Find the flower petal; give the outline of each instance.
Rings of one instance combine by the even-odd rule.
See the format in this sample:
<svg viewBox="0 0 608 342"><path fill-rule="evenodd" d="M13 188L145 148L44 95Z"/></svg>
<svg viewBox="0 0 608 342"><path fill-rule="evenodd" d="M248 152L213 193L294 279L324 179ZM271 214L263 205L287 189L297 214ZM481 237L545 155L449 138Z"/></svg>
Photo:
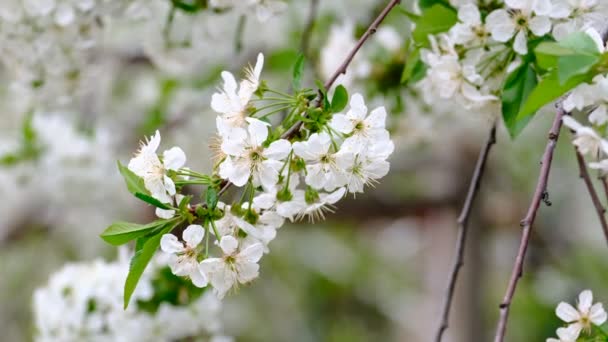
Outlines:
<svg viewBox="0 0 608 342"><path fill-rule="evenodd" d="M198 225L189 225L182 234L182 238L186 243L189 248L195 248L202 242L205 232L202 226Z"/></svg>
<svg viewBox="0 0 608 342"><path fill-rule="evenodd" d="M561 302L557 307L555 312L558 317L564 321L568 323L570 322L577 321L580 317L580 315L578 311L571 305L567 303L563 302Z"/></svg>
<svg viewBox="0 0 608 342"><path fill-rule="evenodd" d="M161 238L160 244L161 248L162 251L166 253L180 253L185 251L185 249L183 245L174 234L164 234Z"/></svg>

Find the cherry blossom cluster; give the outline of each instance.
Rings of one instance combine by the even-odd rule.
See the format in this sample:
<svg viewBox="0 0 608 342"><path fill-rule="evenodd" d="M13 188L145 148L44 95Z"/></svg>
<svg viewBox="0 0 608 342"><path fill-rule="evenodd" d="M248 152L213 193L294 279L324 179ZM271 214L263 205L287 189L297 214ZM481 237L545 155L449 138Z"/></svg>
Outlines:
<svg viewBox="0 0 608 342"><path fill-rule="evenodd" d="M255 12L258 19L264 21L286 9L286 2L279 0L255 0L241 1L223 0L199 1L136 0L6 0L0 2L0 43L1 47L0 63L4 65L9 75L11 90L19 96L27 98L25 106L37 106L47 109L66 108L73 102L75 97L84 95L91 87L92 80L98 78L104 66L100 62L100 54L114 55L117 43L112 40L114 36L137 36L133 40L160 68L173 70L175 57L168 54L184 54L185 46L208 49L206 35L209 28L202 24L192 24L204 19L193 15L200 12L219 13L228 11ZM187 14L182 16L176 15L176 11L183 8ZM124 48L130 54L137 50L130 46ZM190 31L188 38L182 35ZM172 25L181 26L173 29Z"/></svg>
<svg viewBox="0 0 608 342"><path fill-rule="evenodd" d="M458 16L458 21L449 31L429 37L430 47L422 50L421 58L428 67L426 75L420 85L429 103L437 96L445 99L456 100L466 108L485 108L489 105L497 106L500 102L502 87L509 73L521 65L532 52L530 46L548 38L560 41L573 32L584 31L589 28L601 29L608 14L608 5L605 1L591 0L580 1L560 0L532 0L528 1L516 0L494 1L454 1Z"/></svg>
<svg viewBox="0 0 608 342"><path fill-rule="evenodd" d="M558 328L556 333L559 338L548 338L546 342L576 342L580 336L597 337L603 339L592 339L605 341L605 333L601 330L600 326L606 322L608 315L604 309L602 303L593 303L593 293L589 290L584 290L579 295L576 307L564 302L559 303L556 309L556 315L568 325Z"/></svg>
<svg viewBox="0 0 608 342"><path fill-rule="evenodd" d="M129 261L124 252L117 261L109 262L99 259L91 262L69 263L52 275L47 284L35 291L33 299L33 306L36 341L75 341L85 339L93 341L171 341L187 338L209 338L204 341L228 342L233 340L221 334L222 323L218 318L222 308L221 302L209 291L193 297L186 305L159 300L155 283L174 284L180 279L161 270L167 265L159 257L143 276L134 297L139 303L124 310L122 304L122 284L129 266Z"/></svg>
<svg viewBox="0 0 608 342"><path fill-rule="evenodd" d="M387 113L383 106L369 111L361 94L352 94L348 110L344 111L348 97L344 88L337 89L330 104L324 91L298 90L292 95L270 89L260 78L265 57L259 53L255 66L245 69L245 78L238 82L230 72L222 71L223 86L211 97L211 107L216 113L217 136L212 145L216 162L212 175L205 175L185 167L187 157L181 148L173 147L159 155L160 136L158 132L147 140L128 164L128 170L141 179L146 190L157 205L156 214L162 219L174 222L186 218L190 224L179 234L165 232L160 241L160 249L170 256L169 265L175 275L188 277L196 287L205 287L210 283L219 299L240 284L246 284L258 276L260 258L269 251L269 244L286 220L292 221L306 217L313 221L324 218L325 213L332 211L334 204L349 193L362 193L367 185L373 185L390 171L388 159L395 148L385 125ZM185 185L206 185L206 203L190 204L191 196L184 196L181 191ZM219 199L230 185L240 190L240 200L224 201ZM272 124L280 114L284 114L279 124ZM301 123L301 130L289 130Z"/></svg>

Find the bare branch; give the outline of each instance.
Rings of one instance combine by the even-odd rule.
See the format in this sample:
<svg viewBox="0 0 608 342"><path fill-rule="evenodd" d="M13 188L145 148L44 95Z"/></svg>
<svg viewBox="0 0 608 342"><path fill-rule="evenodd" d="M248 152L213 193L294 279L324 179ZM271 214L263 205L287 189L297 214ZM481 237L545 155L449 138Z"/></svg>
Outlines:
<svg viewBox="0 0 608 342"><path fill-rule="evenodd" d="M608 225L605 216L606 209L604 208L594 187L588 172L585 161L584 157L576 146L574 147L580 172L580 176L584 181L593 203L602 227L605 237L608 243Z"/></svg>
<svg viewBox="0 0 608 342"><path fill-rule="evenodd" d="M443 305L442 320L435 337L435 342L440 342L444 333L448 328L449 314L460 269L464 266L464 254L468 229L468 223L473 203L479 191L490 151L492 147L496 142L496 123L494 123L490 130L489 136L485 144L481 149L464 204L457 221L458 227L458 234L454 261L449 278Z"/></svg>
<svg viewBox="0 0 608 342"><path fill-rule="evenodd" d="M326 82L324 85L324 89L329 89L335 82L339 76L346 73L348 67L361 48L369 38L372 35L376 32L379 26L393 8L400 4L401 0L391 0L371 24L347 56L343 62L330 78ZM286 131L281 137L287 139L294 136L301 128L304 122L300 121Z"/></svg>
<svg viewBox="0 0 608 342"><path fill-rule="evenodd" d="M557 112L548 136L548 141L541 162L541 167L535 191L527 213L525 217L520 224L522 228L522 236L517 256L515 260L507 289L500 307L500 316L496 331L494 342L503 342L505 336L510 306L519 280L523 273L523 266L531 235L532 226L534 222L541 202L546 196L546 190L554 152L562 125L562 118L566 114L560 102L557 109Z"/></svg>

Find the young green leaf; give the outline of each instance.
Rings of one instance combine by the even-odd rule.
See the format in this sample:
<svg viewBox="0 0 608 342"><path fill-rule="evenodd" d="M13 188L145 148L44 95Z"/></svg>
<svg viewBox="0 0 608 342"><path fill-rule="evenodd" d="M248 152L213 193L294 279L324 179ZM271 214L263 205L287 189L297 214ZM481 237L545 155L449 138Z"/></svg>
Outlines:
<svg viewBox="0 0 608 342"><path fill-rule="evenodd" d="M161 209L168 210L172 209L170 206L161 202L157 199L153 197L146 194L140 192L136 192L134 195L138 198L145 202Z"/></svg>
<svg viewBox="0 0 608 342"><path fill-rule="evenodd" d="M559 80L558 73L555 69L546 76L546 77L542 79L532 91L517 115L517 121L524 120L525 118L534 114L545 105L565 94L570 90L582 83L590 81L593 76L591 73L574 76L562 84Z"/></svg>
<svg viewBox="0 0 608 342"><path fill-rule="evenodd" d="M457 14L454 8L445 4L441 1L437 1L437 2L424 11L422 15L417 22L416 27L412 33L412 37L415 42L423 46L429 46L428 36L448 31L453 25L457 23Z"/></svg>
<svg viewBox="0 0 608 342"><path fill-rule="evenodd" d="M175 219L169 221L165 220L157 220L144 225L126 222L116 222L109 226L100 236L103 240L112 245L118 246L126 243L139 237L161 228L169 222L174 222Z"/></svg>
<svg viewBox="0 0 608 342"><path fill-rule="evenodd" d="M124 286L124 308L127 308L131 297L144 271L160 244L160 241L163 235L171 231L178 223L172 222L166 225L159 233L151 237L146 238L140 243L135 244L137 248L134 255L131 260L129 271Z"/></svg>
<svg viewBox="0 0 608 342"><path fill-rule="evenodd" d="M206 192L206 202L207 206L210 210L214 210L216 208L218 201L218 194L216 189L211 187L209 187Z"/></svg>
<svg viewBox="0 0 608 342"><path fill-rule="evenodd" d="M522 65L508 76L503 87L502 106L502 112L504 123L513 139L522 131L532 118L532 116L527 116L518 120L518 113L532 91L537 84L537 76L535 71L529 63Z"/></svg>
<svg viewBox="0 0 608 342"><path fill-rule="evenodd" d="M305 58L303 54L299 54L293 67L292 74L292 89L297 90L301 89L301 83L303 75Z"/></svg>
<svg viewBox="0 0 608 342"><path fill-rule="evenodd" d="M118 160L117 164L119 170L125 181L127 188L131 193L135 195L137 193L147 194L149 193L145 187L144 182L142 178L136 175L126 167L124 166Z"/></svg>
<svg viewBox="0 0 608 342"><path fill-rule="evenodd" d="M558 58L557 68L558 72L558 77L560 84L564 84L571 77L587 73L600 59L599 53L598 55L593 55L577 54L570 56L563 56Z"/></svg>
<svg viewBox="0 0 608 342"><path fill-rule="evenodd" d="M346 106L348 102L348 93L346 89L343 85L338 85L335 90L333 96L331 103L331 112L336 113L337 113L343 110Z"/></svg>

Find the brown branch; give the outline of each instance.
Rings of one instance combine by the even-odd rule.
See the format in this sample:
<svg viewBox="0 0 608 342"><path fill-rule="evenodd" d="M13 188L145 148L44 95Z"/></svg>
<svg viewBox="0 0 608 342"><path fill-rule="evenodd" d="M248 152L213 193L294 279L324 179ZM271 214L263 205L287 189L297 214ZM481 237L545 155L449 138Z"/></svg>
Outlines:
<svg viewBox="0 0 608 342"><path fill-rule="evenodd" d="M361 37L355 47L350 52L344 61L336 71L324 85L326 89L330 88L339 76L346 73L348 67L357 53L368 39L372 35L376 32L378 27L394 7L398 5L402 0L391 0L378 16L372 23ZM303 121L300 121L294 125L281 135L281 139L288 139L296 135L301 128ZM218 196L220 196L228 190L232 183L230 182L224 182L221 186Z"/></svg>
<svg viewBox="0 0 608 342"><path fill-rule="evenodd" d="M500 318L497 327L494 342L502 342L505 336L510 306L519 280L523 273L523 266L531 235L532 226L536 217L541 202L546 196L547 184L552 162L554 152L561 128L562 124L562 118L566 114L560 103L548 137L548 141L542 159L540 172L534 194L527 213L525 217L520 223L522 230L522 236L517 256L515 260L507 289L500 307Z"/></svg>
<svg viewBox="0 0 608 342"><path fill-rule="evenodd" d="M579 167L580 172L580 176L584 181L591 198L599 219L606 239L608 242L608 225L605 216L606 209L604 208L594 187L587 169L586 164L584 157L580 152L577 146L574 147L576 154L576 156Z"/></svg>
<svg viewBox="0 0 608 342"><path fill-rule="evenodd" d="M377 31L378 27L387 16L393 8L400 4L401 0L391 0L387 5L375 19L353 48L339 67L324 85L324 89L329 89L335 82L339 76L346 73L348 67L361 48L369 38L372 35ZM293 137L301 128L303 121L299 121L286 131L281 137L287 139Z"/></svg>
<svg viewBox="0 0 608 342"><path fill-rule="evenodd" d="M455 258L449 278L443 305L442 320L435 337L435 342L440 342L444 333L448 328L449 314L454 294L459 271L464 266L464 254L468 229L468 223L473 203L479 191L490 151L492 147L496 142L496 123L494 123L490 130L489 137L480 152L463 207L457 220L458 230Z"/></svg>
<svg viewBox="0 0 608 342"><path fill-rule="evenodd" d="M608 199L608 175L600 175L602 176L598 177L602 184L606 198Z"/></svg>

